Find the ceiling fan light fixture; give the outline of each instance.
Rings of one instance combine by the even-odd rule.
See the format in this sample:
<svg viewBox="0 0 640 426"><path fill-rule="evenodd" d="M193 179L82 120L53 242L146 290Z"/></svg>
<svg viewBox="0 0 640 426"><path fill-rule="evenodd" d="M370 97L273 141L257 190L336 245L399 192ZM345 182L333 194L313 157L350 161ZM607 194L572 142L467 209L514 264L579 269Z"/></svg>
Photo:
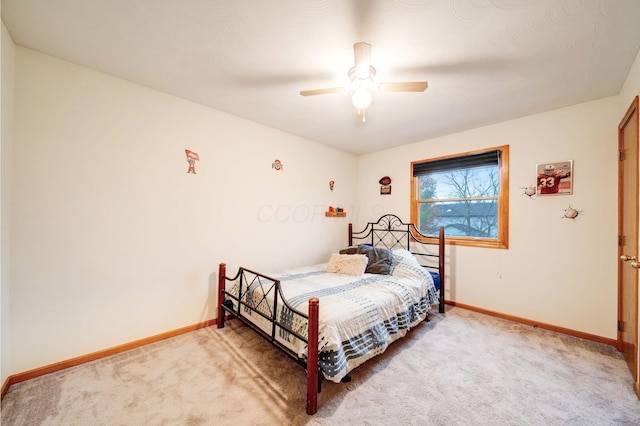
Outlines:
<svg viewBox="0 0 640 426"><path fill-rule="evenodd" d="M365 87L358 87L354 92L352 99L353 106L358 110L364 110L371 104L372 100L372 96L369 90Z"/></svg>
<svg viewBox="0 0 640 426"><path fill-rule="evenodd" d="M354 66L348 70L349 83L345 87L308 90L299 92L303 96L309 96L348 91L352 92L352 103L356 110L357 117L362 119L363 122L366 121L366 110L372 102L372 94L374 91L379 92L424 92L427 87L427 82L401 82L379 83L375 83L376 70L371 64L371 45L364 42L359 42L354 44Z"/></svg>

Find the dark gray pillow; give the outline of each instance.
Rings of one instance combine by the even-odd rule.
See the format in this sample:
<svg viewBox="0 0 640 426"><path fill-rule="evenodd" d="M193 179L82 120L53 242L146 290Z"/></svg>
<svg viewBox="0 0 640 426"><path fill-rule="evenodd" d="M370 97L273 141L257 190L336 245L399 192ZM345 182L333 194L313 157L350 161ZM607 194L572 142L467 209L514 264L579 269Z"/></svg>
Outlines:
<svg viewBox="0 0 640 426"><path fill-rule="evenodd" d="M350 246L346 248L339 251L339 254L357 254L360 252L358 251L360 246Z"/></svg>
<svg viewBox="0 0 640 426"><path fill-rule="evenodd" d="M365 272L375 274L383 274L385 275L390 274L392 259L392 251L385 248L378 248L367 245L360 245L358 246L352 246L345 248L347 249L340 250L340 254L365 254L368 258L368 263Z"/></svg>

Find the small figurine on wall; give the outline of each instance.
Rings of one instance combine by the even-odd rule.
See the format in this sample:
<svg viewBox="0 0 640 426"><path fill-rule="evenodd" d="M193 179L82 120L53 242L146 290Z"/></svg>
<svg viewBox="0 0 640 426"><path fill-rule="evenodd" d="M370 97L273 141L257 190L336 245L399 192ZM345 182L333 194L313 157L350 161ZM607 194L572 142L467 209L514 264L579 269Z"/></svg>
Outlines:
<svg viewBox="0 0 640 426"><path fill-rule="evenodd" d="M570 204L569 206L566 210L565 208L564 211L562 218L572 219L574 220L581 214L583 214L583 211L574 209Z"/></svg>
<svg viewBox="0 0 640 426"><path fill-rule="evenodd" d="M334 184L336 183L332 180L330 180L329 183L330 191L333 192L334 188Z"/></svg>
<svg viewBox="0 0 640 426"><path fill-rule="evenodd" d="M195 161L199 161L199 155L196 153L187 149L185 149L187 160L189 166L188 167L187 173L189 173L196 174L195 167Z"/></svg>

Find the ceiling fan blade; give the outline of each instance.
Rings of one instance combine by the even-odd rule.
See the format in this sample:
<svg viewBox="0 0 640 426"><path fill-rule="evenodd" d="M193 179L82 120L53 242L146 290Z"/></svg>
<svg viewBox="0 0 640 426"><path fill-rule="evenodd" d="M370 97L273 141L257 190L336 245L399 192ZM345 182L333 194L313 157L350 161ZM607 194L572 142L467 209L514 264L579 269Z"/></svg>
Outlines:
<svg viewBox="0 0 640 426"><path fill-rule="evenodd" d="M422 92L426 90L428 86L428 82L401 82L397 83L379 83L379 91L384 92Z"/></svg>
<svg viewBox="0 0 640 426"><path fill-rule="evenodd" d="M340 93L345 91L345 87L334 87L336 88L331 88L319 89L300 91L300 95L305 96L312 96L326 94L336 93Z"/></svg>
<svg viewBox="0 0 640 426"><path fill-rule="evenodd" d="M370 69L371 49L371 45L367 43L363 42L359 42L354 44L354 62L355 74L357 78L362 79L366 79L369 77Z"/></svg>

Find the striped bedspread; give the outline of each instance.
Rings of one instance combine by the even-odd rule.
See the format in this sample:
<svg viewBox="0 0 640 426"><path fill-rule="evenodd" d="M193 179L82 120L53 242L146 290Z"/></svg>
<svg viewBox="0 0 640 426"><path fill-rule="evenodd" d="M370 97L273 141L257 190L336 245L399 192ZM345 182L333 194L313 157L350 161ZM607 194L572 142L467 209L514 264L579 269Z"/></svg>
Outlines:
<svg viewBox="0 0 640 426"><path fill-rule="evenodd" d="M385 350L389 344L405 335L410 328L425 319L430 305L438 301L432 277L418 263L414 256L406 250L394 250L390 275L365 274L361 276L326 273L324 264L298 268L268 275L280 281L284 293L290 306L306 314L308 309L308 300L313 297L319 298L319 358L320 370L327 379L338 382L354 368ZM279 320L285 323L302 336L307 336L307 323L285 307L278 309ZM277 339L302 357L306 357L306 344L281 328ZM261 302L260 286L256 285L244 294L243 300L260 310L268 304ZM270 328L268 321L247 309L243 314L265 330ZM231 292L237 294L237 283L232 287Z"/></svg>

